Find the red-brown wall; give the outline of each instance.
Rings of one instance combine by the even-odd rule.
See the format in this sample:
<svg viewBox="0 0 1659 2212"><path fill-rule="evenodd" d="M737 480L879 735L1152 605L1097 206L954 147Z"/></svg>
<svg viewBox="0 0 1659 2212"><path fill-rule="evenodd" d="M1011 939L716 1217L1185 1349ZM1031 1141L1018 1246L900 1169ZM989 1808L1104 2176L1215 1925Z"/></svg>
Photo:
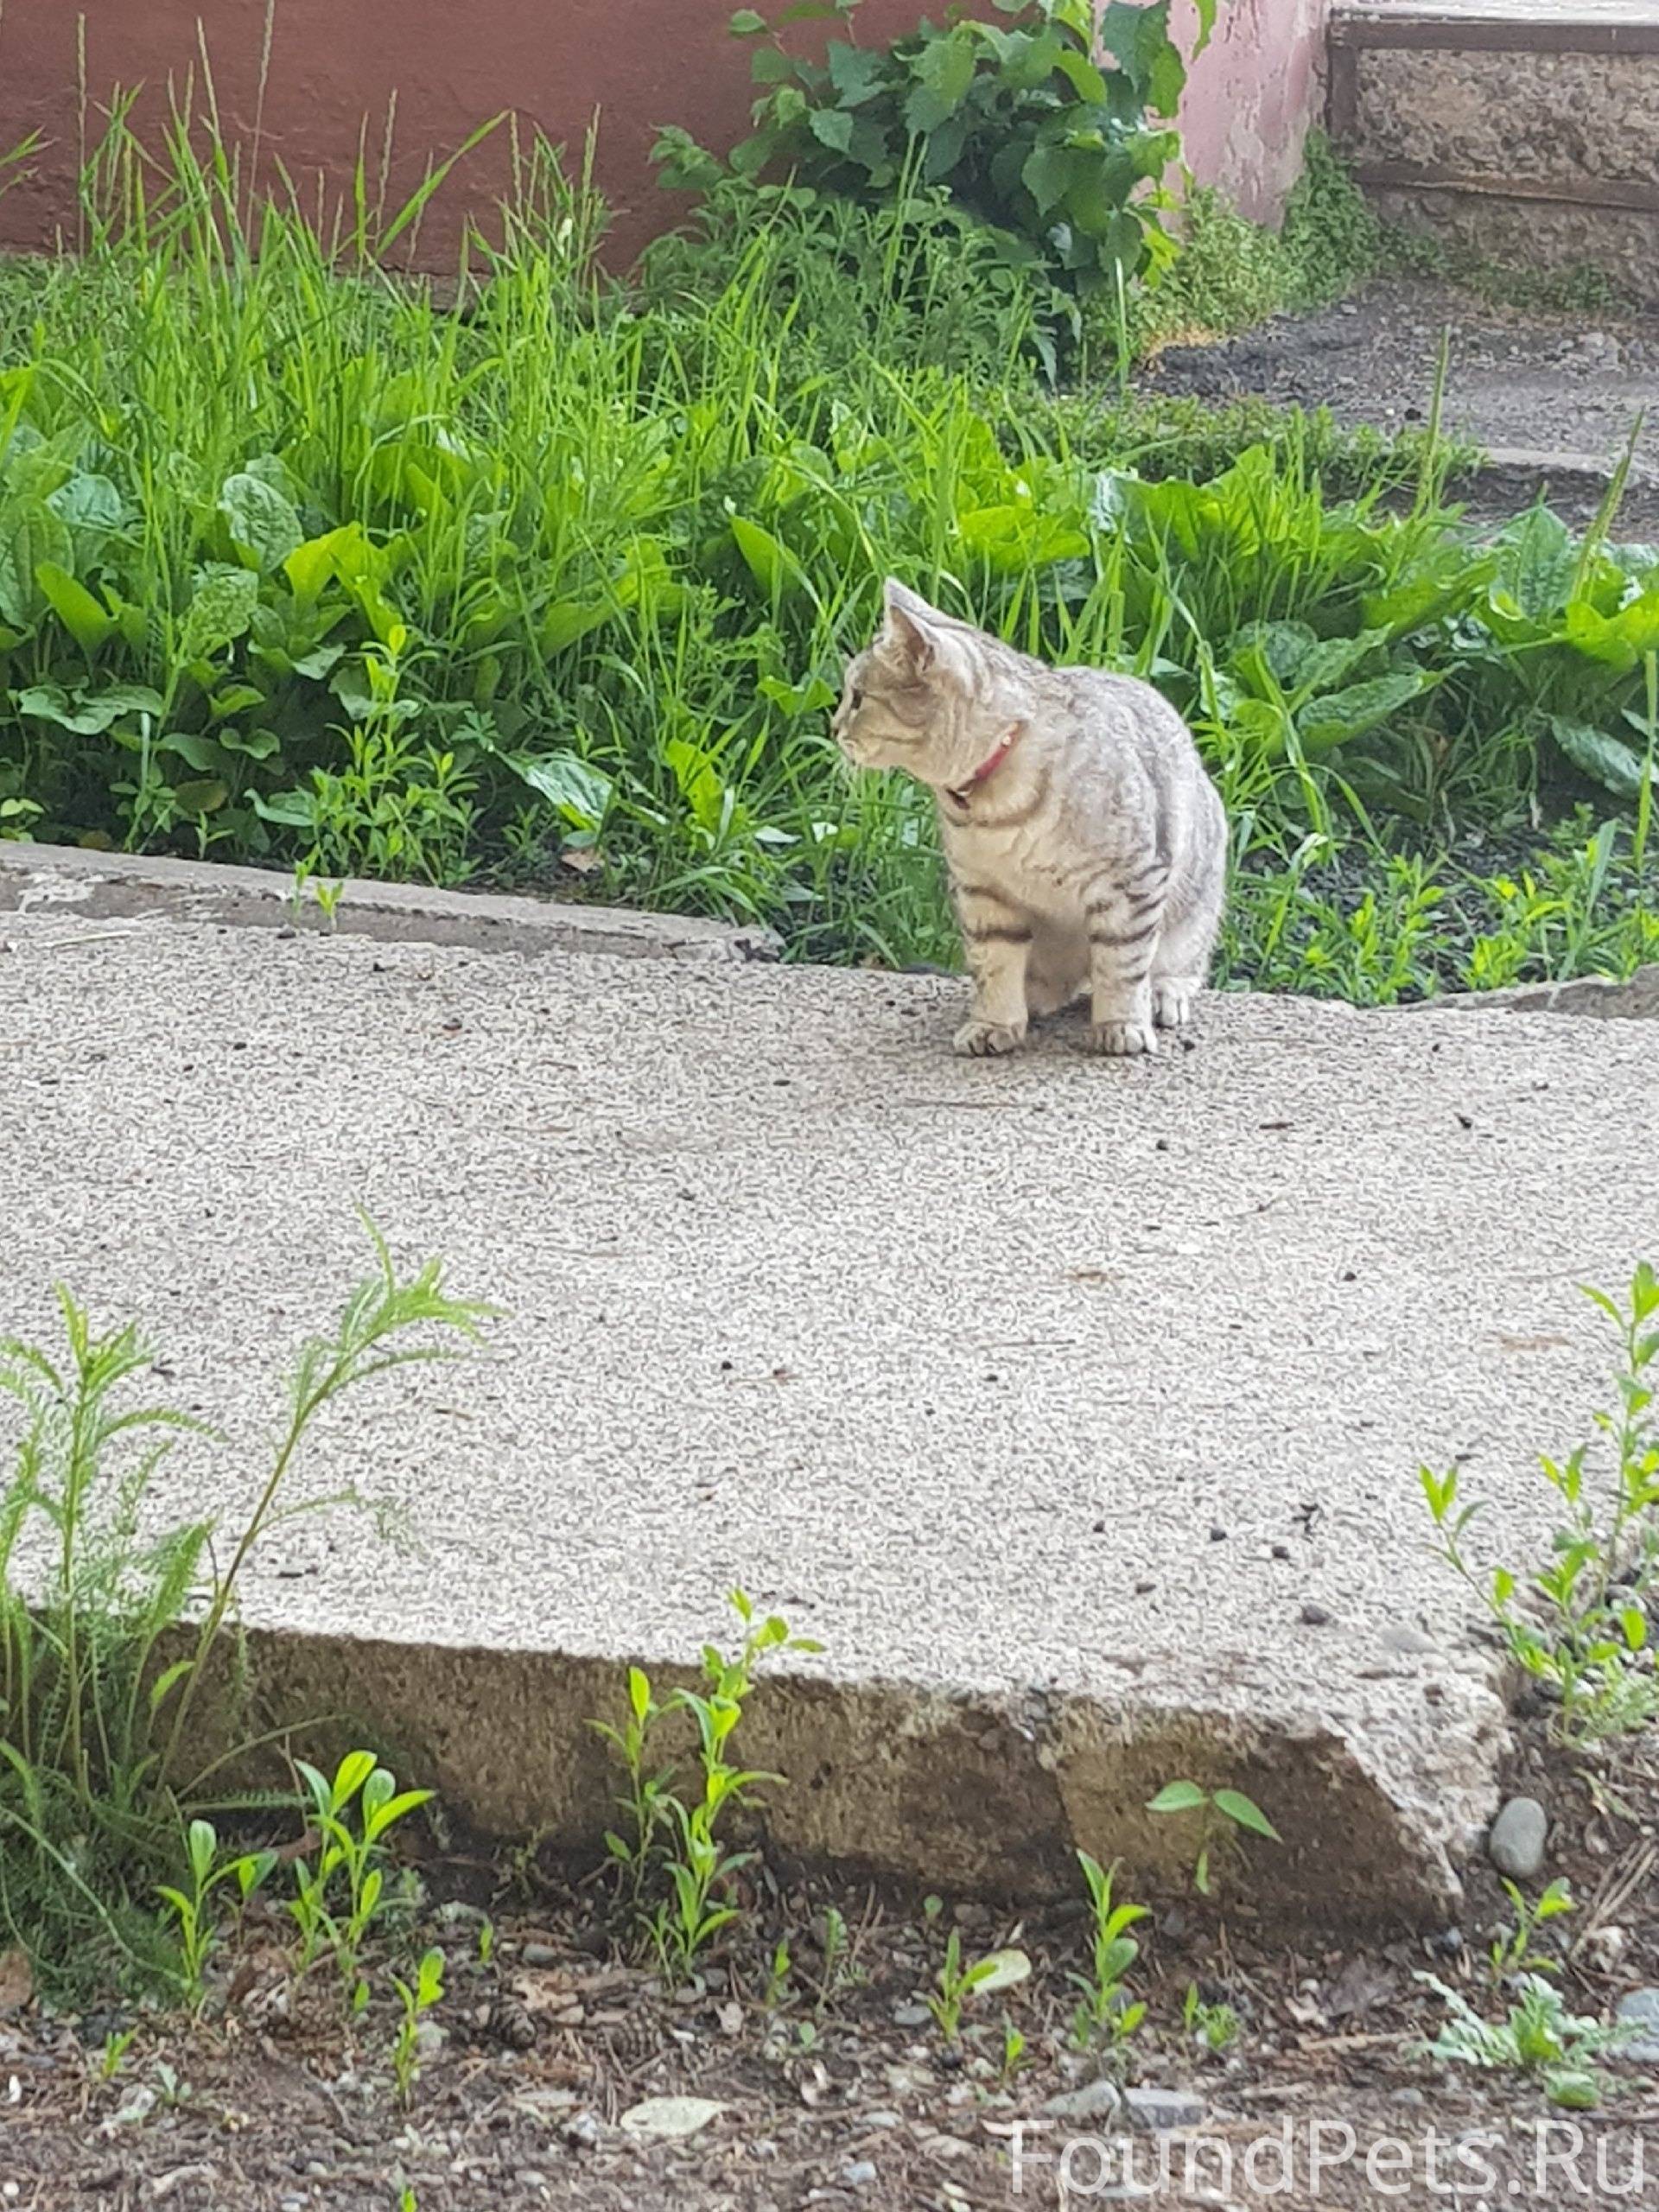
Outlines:
<svg viewBox="0 0 1659 2212"><path fill-rule="evenodd" d="M395 96L393 203L488 116L509 109L576 155L598 111L598 181L615 209L614 258L626 258L682 205L658 189L646 158L658 125L675 122L720 149L742 134L750 96L747 47L729 35L730 0L276 0L262 111L259 100L267 0L0 0L0 151L37 130L47 143L24 178L0 198L0 244L48 248L60 236L73 241L79 139L78 23L83 20L90 137L114 87L144 86L140 124L165 112L169 81L181 88L194 68L200 101L205 47L226 136L245 140L259 116L264 149L308 184L320 170L337 186L351 174L365 117L373 164ZM1217 40L1196 68L1185 118L1188 159L1202 181L1221 182L1255 214L1274 213L1299 160L1302 132L1318 99L1317 58L1325 0L1223 0ZM505 178L505 131L471 154L428 213L419 246L422 263L438 268L454 261L466 206L486 203ZM919 0L864 0L858 20L861 42L891 36L917 19Z"/></svg>

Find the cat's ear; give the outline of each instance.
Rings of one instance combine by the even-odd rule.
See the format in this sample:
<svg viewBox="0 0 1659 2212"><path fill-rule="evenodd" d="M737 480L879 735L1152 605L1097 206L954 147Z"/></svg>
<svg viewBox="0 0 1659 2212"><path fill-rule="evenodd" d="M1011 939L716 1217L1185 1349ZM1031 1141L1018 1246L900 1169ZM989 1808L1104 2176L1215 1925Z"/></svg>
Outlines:
<svg viewBox="0 0 1659 2212"><path fill-rule="evenodd" d="M927 602L895 579L888 578L884 585L884 643L901 655L918 674L931 667L938 652L933 610Z"/></svg>

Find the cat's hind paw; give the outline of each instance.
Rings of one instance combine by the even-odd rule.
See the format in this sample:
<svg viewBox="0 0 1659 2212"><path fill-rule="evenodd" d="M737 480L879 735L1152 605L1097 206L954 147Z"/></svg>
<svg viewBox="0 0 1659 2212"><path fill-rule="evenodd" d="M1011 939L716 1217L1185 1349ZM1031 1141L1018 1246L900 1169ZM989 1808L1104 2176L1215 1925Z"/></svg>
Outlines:
<svg viewBox="0 0 1659 2212"><path fill-rule="evenodd" d="M1192 1019L1196 993L1192 985L1184 981L1171 979L1154 979L1153 984L1154 1021L1158 1028L1175 1030L1187 1027Z"/></svg>

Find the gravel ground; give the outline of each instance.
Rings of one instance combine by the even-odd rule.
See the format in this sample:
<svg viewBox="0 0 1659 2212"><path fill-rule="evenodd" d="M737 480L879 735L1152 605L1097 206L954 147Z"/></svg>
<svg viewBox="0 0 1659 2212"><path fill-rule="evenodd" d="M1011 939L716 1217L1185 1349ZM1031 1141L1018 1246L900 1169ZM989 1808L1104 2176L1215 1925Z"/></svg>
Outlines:
<svg viewBox="0 0 1659 2212"><path fill-rule="evenodd" d="M1400 429L1422 423L1427 417L1442 332L1451 333L1444 421L1449 433L1485 448L1519 448L1589 456L1610 464L1624 452L1637 415L1647 412L1637 448L1638 472L1659 472L1659 318L1548 315L1492 307L1454 286L1434 280L1379 279L1342 302L1313 315L1276 316L1257 329L1219 344L1169 346L1145 378L1149 389L1220 401L1253 396L1304 407L1326 406L1341 423ZM1659 517L1659 490L1637 483L1626 502L1624 525L1647 526Z"/></svg>

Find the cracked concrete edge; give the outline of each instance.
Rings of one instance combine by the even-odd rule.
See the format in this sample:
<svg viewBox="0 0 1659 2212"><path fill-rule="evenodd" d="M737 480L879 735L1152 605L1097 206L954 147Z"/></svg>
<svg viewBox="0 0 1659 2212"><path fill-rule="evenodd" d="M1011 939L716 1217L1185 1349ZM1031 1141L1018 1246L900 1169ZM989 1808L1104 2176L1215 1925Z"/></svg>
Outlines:
<svg viewBox="0 0 1659 2212"><path fill-rule="evenodd" d="M1440 1009L1561 1014L1595 1019L1659 1020L1659 962L1641 966L1625 981L1588 976L1554 984L1522 985L1496 991L1456 993L1414 1002L1407 1010Z"/></svg>
<svg viewBox="0 0 1659 2212"><path fill-rule="evenodd" d="M1147 1802L1173 1778L1243 1789L1268 1814L1283 1842L1252 1842L1232 1891L1241 1909L1294 1933L1337 1935L1388 1925L1444 1926L1463 1895L1455 1867L1495 1811L1507 1713L1485 1673L1446 1718L1451 1751L1404 1793L1334 1725L1261 1713L1236 1719L1173 1703L1120 1706L1093 1696L1046 1693L1017 1699L801 1672L769 1675L755 1688L742 1722L743 1763L786 1778L762 1792L772 1845L805 1865L965 1895L1036 1901L1077 1891L1077 1849L1126 1866L1124 1892L1167 1897L1189 1892L1198 1838L1191 1819L1152 1816ZM433 1786L447 1811L487 1837L534 1838L556 1850L600 1857L621 1779L592 1722L625 1720L626 1661L581 1654L410 1644L269 1626L246 1636L247 1737L295 1728L312 1757L332 1761L359 1744L375 1749L405 1783ZM688 1669L649 1667L655 1690L694 1680ZM204 1758L223 1750L222 1718L197 1734Z"/></svg>
<svg viewBox="0 0 1659 2212"><path fill-rule="evenodd" d="M291 875L245 866L105 852L17 842L0 842L0 912L63 909L86 919L164 919L200 924L364 936L381 941L418 941L490 952L582 952L706 962L772 961L780 957L780 941L763 926L732 927L694 918L494 893L452 892L357 879L346 880L331 920L312 882L296 896Z"/></svg>
<svg viewBox="0 0 1659 2212"><path fill-rule="evenodd" d="M1618 473L1618 461L1593 454L1578 451L1496 446L1484 448L1474 470L1458 480L1459 490L1483 491L1490 496L1511 501L1518 507L1531 505L1542 494L1576 498L1586 504L1598 504L1605 496ZM1640 464L1632 464L1625 474L1625 494L1650 491L1659 486L1659 476Z"/></svg>

